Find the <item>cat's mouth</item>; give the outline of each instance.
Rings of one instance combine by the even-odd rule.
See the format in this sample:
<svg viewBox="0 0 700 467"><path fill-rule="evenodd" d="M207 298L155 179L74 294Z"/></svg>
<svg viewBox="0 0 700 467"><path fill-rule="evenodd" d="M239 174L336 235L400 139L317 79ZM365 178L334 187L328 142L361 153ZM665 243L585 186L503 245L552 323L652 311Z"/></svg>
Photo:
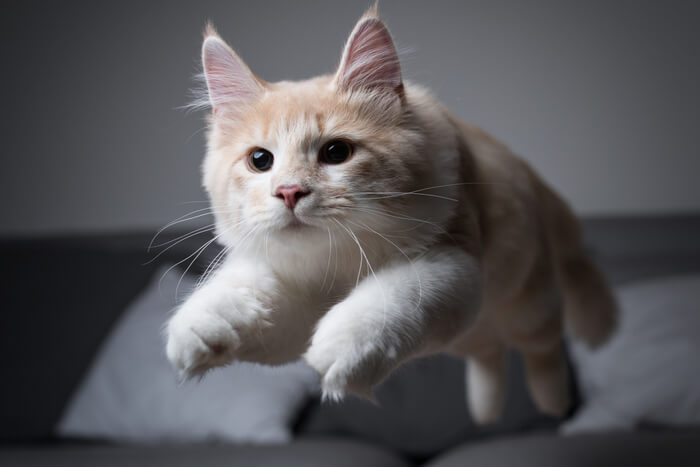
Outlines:
<svg viewBox="0 0 700 467"><path fill-rule="evenodd" d="M281 228L281 230L290 230L294 231L309 227L312 227L312 225L306 222L296 214L294 212L290 212L286 217L284 225Z"/></svg>
<svg viewBox="0 0 700 467"><path fill-rule="evenodd" d="M300 219L296 216L294 214L291 220L290 220L285 228L297 229L305 226L309 226Z"/></svg>
<svg viewBox="0 0 700 467"><path fill-rule="evenodd" d="M326 229L326 224L321 216L309 209L302 209L290 210L288 209L283 212L279 212L271 228L281 233L288 232L298 232L308 230Z"/></svg>

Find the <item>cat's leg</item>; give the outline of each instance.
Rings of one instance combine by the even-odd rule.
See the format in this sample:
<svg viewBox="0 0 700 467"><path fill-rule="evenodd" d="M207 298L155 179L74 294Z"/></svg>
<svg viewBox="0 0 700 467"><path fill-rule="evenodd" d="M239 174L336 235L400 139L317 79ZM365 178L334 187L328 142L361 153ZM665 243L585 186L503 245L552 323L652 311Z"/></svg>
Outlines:
<svg viewBox="0 0 700 467"><path fill-rule="evenodd" d="M571 403L569 378L563 340L560 339L557 343L553 343L548 349L523 351L523 355L528 385L536 405L545 414L556 416L564 416L570 407Z"/></svg>
<svg viewBox="0 0 700 467"><path fill-rule="evenodd" d="M304 359L322 375L322 386L324 398L341 399L347 390L370 398L372 387L403 361L415 355L440 350L471 324L479 308L482 284L479 263L470 255L455 247L439 247L412 261L398 261L365 277L346 299L336 305L320 320Z"/></svg>
<svg viewBox="0 0 700 467"><path fill-rule="evenodd" d="M555 416L563 416L570 407L570 384L563 337L562 302L555 283L546 273L541 272L532 276L519 296L508 303L500 317L502 330L509 344L521 352L524 361L527 384L536 406L544 413Z"/></svg>
<svg viewBox="0 0 700 467"><path fill-rule="evenodd" d="M225 365L237 359L279 363L297 358L301 351L285 353L285 349L266 344L262 337L271 326L271 322L278 310L280 285L275 275L264 263L237 258L224 264L210 279L193 293L180 307L167 324L167 343L166 350L168 358L184 379L203 374L207 370L217 366ZM300 335L301 342L292 342L287 338L286 344L290 349L294 347L303 348L307 335ZM293 297L286 296L286 302L293 301Z"/></svg>
<svg viewBox="0 0 700 467"><path fill-rule="evenodd" d="M465 381L467 405L474 420L482 424L496 421L501 414L505 401L507 386L507 379L506 364L507 350L496 328L491 321L492 317L486 307L479 315L476 321L465 334L454 341L449 350L451 354L465 359Z"/></svg>
<svg viewBox="0 0 700 467"><path fill-rule="evenodd" d="M472 416L476 422L482 424L494 422L500 417L505 402L507 383L506 360L506 349L501 343L493 343L493 345L478 350L467 358L466 378L467 396L467 402Z"/></svg>

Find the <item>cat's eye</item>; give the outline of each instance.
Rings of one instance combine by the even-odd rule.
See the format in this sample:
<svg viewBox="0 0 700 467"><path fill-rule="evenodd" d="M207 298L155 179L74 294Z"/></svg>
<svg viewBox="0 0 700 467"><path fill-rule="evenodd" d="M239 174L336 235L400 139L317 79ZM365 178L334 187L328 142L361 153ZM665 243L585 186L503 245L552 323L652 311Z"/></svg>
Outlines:
<svg viewBox="0 0 700 467"><path fill-rule="evenodd" d="M350 143L342 140L333 140L326 143L321 149L319 155L320 161L327 164L339 164L345 162L352 154L353 149Z"/></svg>
<svg viewBox="0 0 700 467"><path fill-rule="evenodd" d="M249 158L249 166L255 171L259 172L263 172L267 171L271 168L273 164L274 158L273 154L269 151L262 148L258 148L250 153Z"/></svg>

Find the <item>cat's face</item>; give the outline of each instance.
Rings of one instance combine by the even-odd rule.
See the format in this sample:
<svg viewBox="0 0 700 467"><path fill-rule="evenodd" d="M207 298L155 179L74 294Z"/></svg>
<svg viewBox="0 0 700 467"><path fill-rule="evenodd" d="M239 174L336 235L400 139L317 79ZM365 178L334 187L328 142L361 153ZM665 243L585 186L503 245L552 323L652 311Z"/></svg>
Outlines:
<svg viewBox="0 0 700 467"><path fill-rule="evenodd" d="M236 54L210 29L203 45L203 60L212 112L209 137L209 150L204 165L204 183L216 212L218 232L223 243L234 244L247 235L285 239L333 230L388 232L415 227L416 221L408 221L406 216L415 211L410 205L426 200L397 195L426 185L426 165L421 154L424 144L421 132L416 130L406 112L404 91L396 51L386 28L376 17L369 15L360 20L349 39L336 74L300 82L267 83L254 76Z"/></svg>

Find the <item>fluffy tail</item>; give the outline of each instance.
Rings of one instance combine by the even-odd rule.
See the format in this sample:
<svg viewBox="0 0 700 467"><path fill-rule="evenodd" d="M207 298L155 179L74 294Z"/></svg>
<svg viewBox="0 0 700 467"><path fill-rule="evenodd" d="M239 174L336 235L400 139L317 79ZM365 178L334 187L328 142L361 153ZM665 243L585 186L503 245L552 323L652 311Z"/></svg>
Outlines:
<svg viewBox="0 0 700 467"><path fill-rule="evenodd" d="M596 265L587 257L578 221L564 201L545 185L545 201L548 236L553 249L556 272L563 291L564 299L564 311L566 326L573 335L581 339L591 347L595 348L605 342L614 331L617 324L617 304L606 280Z"/></svg>

